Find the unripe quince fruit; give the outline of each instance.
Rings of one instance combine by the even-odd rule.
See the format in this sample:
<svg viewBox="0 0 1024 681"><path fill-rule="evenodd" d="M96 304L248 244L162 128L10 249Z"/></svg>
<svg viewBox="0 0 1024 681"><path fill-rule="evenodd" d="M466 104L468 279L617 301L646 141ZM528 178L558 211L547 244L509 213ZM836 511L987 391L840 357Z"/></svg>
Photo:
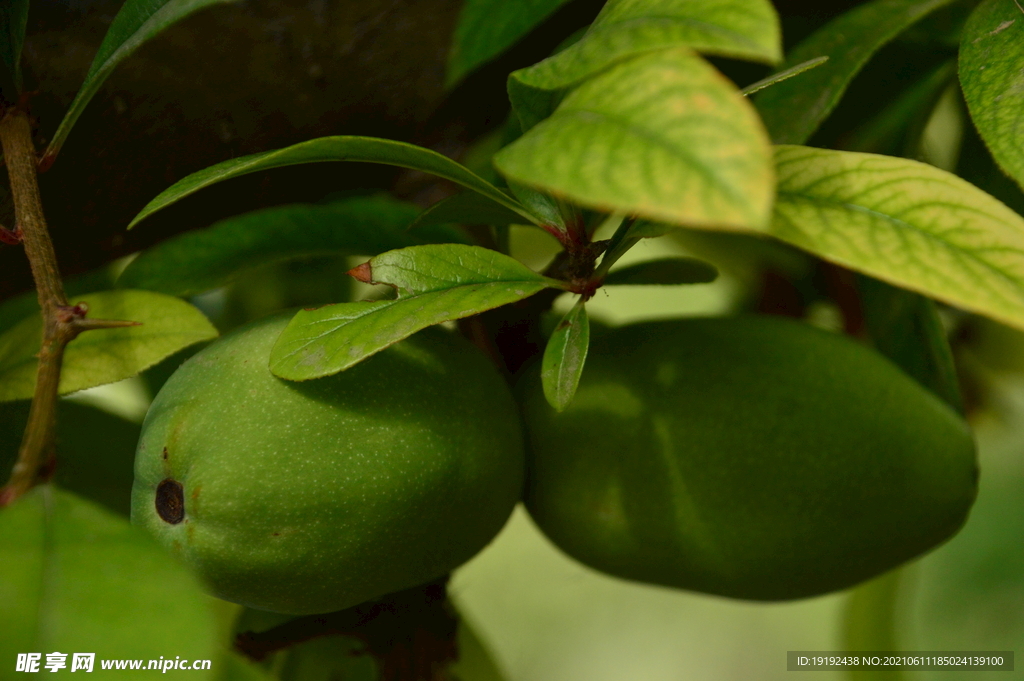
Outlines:
<svg viewBox="0 0 1024 681"><path fill-rule="evenodd" d="M878 354L846 338L780 317L697 319L638 324L617 329L593 343L575 400L560 414L546 404L538 380L527 387L524 409L528 441L527 508L541 529L561 549L591 567L629 579L739 598L766 600L802 598L844 588L895 567L947 539L963 524L975 497L977 473L974 442L966 424L954 411Z"/></svg>
<svg viewBox="0 0 1024 681"><path fill-rule="evenodd" d="M505 382L479 351L460 338L438 329L420 333L337 375L300 383L279 380L267 369L271 348L288 321L287 316L259 322L221 339L183 364L160 391L147 415L137 453L132 501L132 522L145 526L204 577L218 597L260 609L292 614L326 613L437 578L469 559L498 533L521 494L524 465L519 416Z"/></svg>

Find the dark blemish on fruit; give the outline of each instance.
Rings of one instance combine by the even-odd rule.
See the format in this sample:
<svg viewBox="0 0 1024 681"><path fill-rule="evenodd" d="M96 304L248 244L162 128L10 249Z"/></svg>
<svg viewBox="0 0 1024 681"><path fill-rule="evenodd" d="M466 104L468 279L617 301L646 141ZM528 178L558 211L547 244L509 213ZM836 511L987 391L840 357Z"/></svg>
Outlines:
<svg viewBox="0 0 1024 681"><path fill-rule="evenodd" d="M170 524L179 524L184 518L184 496L182 483L169 478L164 480L157 486L155 498L155 505L157 512L161 519Z"/></svg>
<svg viewBox="0 0 1024 681"><path fill-rule="evenodd" d="M275 532L271 535L274 536L280 536L280 533L276 532Z"/></svg>
<svg viewBox="0 0 1024 681"><path fill-rule="evenodd" d="M163 460L167 460L168 458L168 451L167 447L164 447L162 451L162 456Z"/></svg>

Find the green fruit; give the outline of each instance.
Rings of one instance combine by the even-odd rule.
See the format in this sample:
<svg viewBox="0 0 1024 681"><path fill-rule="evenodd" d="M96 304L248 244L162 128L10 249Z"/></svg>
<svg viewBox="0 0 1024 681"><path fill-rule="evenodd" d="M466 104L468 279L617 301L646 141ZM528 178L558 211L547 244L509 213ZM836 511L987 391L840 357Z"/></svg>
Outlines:
<svg viewBox="0 0 1024 681"><path fill-rule="evenodd" d="M841 589L886 571L947 539L963 524L976 494L977 469L972 436L961 417L881 356L846 338L775 316L650 322L617 329L593 343L575 401L560 415L547 405L538 381L528 386L524 407L528 439L527 509L545 534L564 551L591 567L625 578L739 598L766 600L801 598Z"/></svg>
<svg viewBox="0 0 1024 681"><path fill-rule="evenodd" d="M131 520L147 528L206 579L216 596L260 609L292 614L326 613L437 578L469 559L497 534L520 496L524 467L520 420L504 380L482 355L464 340L438 329L420 333L336 376L299 383L278 380L268 369L269 352L289 317L275 317L233 333L193 356L166 382L147 415L136 457Z"/></svg>

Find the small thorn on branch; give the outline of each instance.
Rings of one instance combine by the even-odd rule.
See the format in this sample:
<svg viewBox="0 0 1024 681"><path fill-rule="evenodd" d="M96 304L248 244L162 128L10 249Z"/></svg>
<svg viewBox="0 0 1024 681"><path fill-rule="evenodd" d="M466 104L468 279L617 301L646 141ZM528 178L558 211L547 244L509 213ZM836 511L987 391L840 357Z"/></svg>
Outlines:
<svg viewBox="0 0 1024 681"><path fill-rule="evenodd" d="M87 304L83 302L75 305L56 306L56 314L58 322L70 327L74 335L91 330L122 328L140 326L141 322L122 320L91 319L86 317L89 308Z"/></svg>
<svg viewBox="0 0 1024 681"><path fill-rule="evenodd" d="M115 320L95 319L81 318L74 321L74 325L78 331L83 331L105 329L121 328L141 326L142 322L122 320Z"/></svg>

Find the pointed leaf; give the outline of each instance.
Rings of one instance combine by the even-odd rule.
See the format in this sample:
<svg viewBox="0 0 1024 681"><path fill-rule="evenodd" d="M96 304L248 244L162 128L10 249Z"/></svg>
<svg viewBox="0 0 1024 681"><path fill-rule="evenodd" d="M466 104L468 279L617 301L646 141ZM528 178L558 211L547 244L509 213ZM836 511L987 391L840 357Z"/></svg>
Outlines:
<svg viewBox="0 0 1024 681"><path fill-rule="evenodd" d="M154 198L130 223L129 229L150 215L201 189L225 180L255 172L292 165L320 162L370 162L409 168L436 175L454 182L479 193L523 216L528 223L537 223L536 219L511 197L456 162L434 151L403 142L369 137L335 136L320 138L296 144L282 149L245 156L220 163L187 176Z"/></svg>
<svg viewBox="0 0 1024 681"><path fill-rule="evenodd" d="M571 402L578 386L589 347L589 322L582 297L559 324L548 341L543 357L541 373L543 390L548 403L558 411L563 411Z"/></svg>
<svg viewBox="0 0 1024 681"><path fill-rule="evenodd" d="M71 129L91 99L118 65L144 43L168 27L197 11L211 5L236 0L126 0L113 20L79 91L53 137L41 163L43 167L50 165L58 153Z"/></svg>
<svg viewBox="0 0 1024 681"><path fill-rule="evenodd" d="M382 254L352 271L360 280L394 286L398 292L398 299L337 304L298 312L279 338L271 354L270 365L273 373L288 380L305 380L337 373L428 326L465 317L528 297L548 287L561 285L534 272L517 261L500 253L475 246L448 244L412 247Z"/></svg>
<svg viewBox="0 0 1024 681"><path fill-rule="evenodd" d="M675 257L642 262L610 272L604 280L603 285L676 285L710 283L718 277L718 271L713 265L697 258Z"/></svg>
<svg viewBox="0 0 1024 681"><path fill-rule="evenodd" d="M300 257L331 254L371 255L428 241L433 237L451 236L455 241L463 237L453 230L425 229L412 236L405 229L418 213L415 206L384 197L360 197L323 205L304 204L281 206L253 212L223 220L206 229L188 232L163 242L145 251L130 263L118 279L118 287L150 290L177 296L191 295L222 286L251 268Z"/></svg>
<svg viewBox="0 0 1024 681"><path fill-rule="evenodd" d="M47 674L45 653L67 653L65 674L71 672L74 653L95 653L93 672L102 672L102 660L125 659L155 660L170 655L192 660L214 658L220 646L216 636L218 628L209 600L191 574L144 533L124 519L74 495L47 485L34 490L0 512L0 621L4 622L4 634L0 638L0 658L5 666L4 679L13 671L17 653L43 652L39 671ZM190 678L212 680L217 669L182 672Z"/></svg>
<svg viewBox="0 0 1024 681"><path fill-rule="evenodd" d="M217 331L196 308L180 299L152 292L126 290L104 292L75 297L71 303L85 302L89 306L88 318L139 321L141 326L88 331L69 343L64 354L59 393L65 394L131 377L168 356L188 346L217 337ZM31 398L34 391L37 363L36 354L39 350L42 336L42 319L34 314L0 336L0 402Z"/></svg>
<svg viewBox="0 0 1024 681"><path fill-rule="evenodd" d="M497 225L521 224L524 220L521 215L475 192L465 191L438 202L418 215L409 227L410 230L420 230L432 225L445 224Z"/></svg>
<svg viewBox="0 0 1024 681"><path fill-rule="evenodd" d="M688 47L703 53L776 64L781 58L781 39L777 14L768 0L609 0L584 36L573 45L533 66L514 72L509 79L509 95L526 131L552 112L561 92L578 84L619 62L644 53L677 47Z"/></svg>
<svg viewBox="0 0 1024 681"><path fill-rule="evenodd" d="M568 0L465 0L456 27L448 63L447 86L452 87L472 71L502 53L543 21Z"/></svg>
<svg viewBox="0 0 1024 681"><path fill-rule="evenodd" d="M799 78L778 84L758 95L755 101L774 142L788 144L801 144L807 141L834 108L854 77L876 52L900 33L931 12L949 3L953 0L874 0L849 11L830 22L796 47L787 57L786 66L794 65L816 57L829 56L828 62Z"/></svg>
<svg viewBox="0 0 1024 681"><path fill-rule="evenodd" d="M1011 0L985 0L972 13L964 29L959 56L960 78L964 95L974 123L996 161L1017 183L1024 187L1024 122L1019 115L1024 105L1024 72L1021 67L1024 62L1024 6Z"/></svg>
<svg viewBox="0 0 1024 681"><path fill-rule="evenodd" d="M686 226L725 229L762 229L769 219L773 188L771 154L766 135L752 107L722 75L689 50L676 49L642 55L620 63L571 92L553 115L495 156L496 167L511 180L540 188L556 196L608 212L621 212Z"/></svg>
<svg viewBox="0 0 1024 681"><path fill-rule="evenodd" d="M822 65L830 59L826 56L820 56L779 71L745 87L740 91L744 96L748 96L779 83L799 75L805 72Z"/></svg>
<svg viewBox="0 0 1024 681"><path fill-rule="evenodd" d="M1024 219L994 198L948 172L914 161L893 157L783 145L777 149L778 195L770 234L828 260L888 282L1024 329Z"/></svg>
<svg viewBox="0 0 1024 681"><path fill-rule="evenodd" d="M29 0L5 0L0 5L0 61L6 71L0 77L0 90L13 85L14 91L8 92L7 96L10 101L14 101L22 89L21 56L27 24L29 5Z"/></svg>

